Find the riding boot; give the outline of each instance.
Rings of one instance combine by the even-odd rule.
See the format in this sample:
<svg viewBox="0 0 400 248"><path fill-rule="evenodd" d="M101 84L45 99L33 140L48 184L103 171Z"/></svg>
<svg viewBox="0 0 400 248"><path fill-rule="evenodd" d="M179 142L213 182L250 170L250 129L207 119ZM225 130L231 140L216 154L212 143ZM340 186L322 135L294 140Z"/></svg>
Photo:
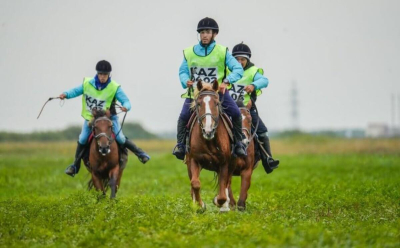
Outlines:
<svg viewBox="0 0 400 248"><path fill-rule="evenodd" d="M240 116L239 118L233 119L232 118L233 129L234 141L235 145L234 150L234 155L239 156L245 156L247 155L246 151L246 147L244 143L241 141L246 138L242 132L242 117Z"/></svg>
<svg viewBox="0 0 400 248"><path fill-rule="evenodd" d="M174 149L173 151L173 155L175 155L177 159L184 160L185 154L185 144L186 126L186 122L180 118L178 119L177 134L177 144Z"/></svg>
<svg viewBox="0 0 400 248"><path fill-rule="evenodd" d="M74 163L72 165L68 166L66 170L65 171L66 174L71 176L73 177L79 172L80 168L81 159L83 155L83 152L86 146L87 145L83 145L78 142L76 143L78 144L76 150Z"/></svg>
<svg viewBox="0 0 400 248"><path fill-rule="evenodd" d="M146 153L140 148L136 146L136 144L131 141L127 138L124 144L125 147L134 153L143 164L150 160L150 156Z"/></svg>
<svg viewBox="0 0 400 248"><path fill-rule="evenodd" d="M279 160L274 160L272 157L272 156L269 139L268 134L267 132L260 134L258 137L260 144L264 149L267 153L266 155L264 151L261 151L262 159L262 163L264 168L267 173L271 173L274 169L278 168L279 162Z"/></svg>

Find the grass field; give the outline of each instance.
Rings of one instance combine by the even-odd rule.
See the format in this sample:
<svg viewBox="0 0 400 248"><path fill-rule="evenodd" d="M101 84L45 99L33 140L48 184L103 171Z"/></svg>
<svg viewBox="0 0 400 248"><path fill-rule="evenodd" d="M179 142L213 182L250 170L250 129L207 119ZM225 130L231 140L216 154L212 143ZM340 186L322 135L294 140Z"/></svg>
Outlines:
<svg viewBox="0 0 400 248"><path fill-rule="evenodd" d="M170 155L173 141L138 141L153 157L147 165L141 164L131 155L116 200L105 198L98 199L98 192L85 190L89 175L84 168L74 179L63 174L65 167L71 163L75 143L58 143L0 144L0 247L69 247L73 246L88 247L108 246L121 247L345 247L400 247L400 140L353 140L303 137L294 139L273 140L272 144L276 157L281 160L281 167L267 176L261 166L254 171L246 212L232 211L222 215L211 202L216 192L212 172L203 171L201 177L203 198L207 205L207 211L199 215L191 204L190 185L185 165ZM235 178L233 188L235 197L239 192L239 178Z"/></svg>

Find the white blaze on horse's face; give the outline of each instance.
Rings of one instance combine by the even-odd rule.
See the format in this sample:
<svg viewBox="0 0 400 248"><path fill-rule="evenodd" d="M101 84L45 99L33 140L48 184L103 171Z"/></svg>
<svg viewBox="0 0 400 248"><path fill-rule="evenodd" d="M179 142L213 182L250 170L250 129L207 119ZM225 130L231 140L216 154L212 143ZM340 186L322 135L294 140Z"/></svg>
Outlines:
<svg viewBox="0 0 400 248"><path fill-rule="evenodd" d="M211 132L212 130L212 119L211 115L207 115L205 118L206 120L205 127L205 131L207 132ZM210 103L211 98L210 96L206 96L205 98L204 96L203 102L205 103L206 113L211 114L211 111L209 101Z"/></svg>

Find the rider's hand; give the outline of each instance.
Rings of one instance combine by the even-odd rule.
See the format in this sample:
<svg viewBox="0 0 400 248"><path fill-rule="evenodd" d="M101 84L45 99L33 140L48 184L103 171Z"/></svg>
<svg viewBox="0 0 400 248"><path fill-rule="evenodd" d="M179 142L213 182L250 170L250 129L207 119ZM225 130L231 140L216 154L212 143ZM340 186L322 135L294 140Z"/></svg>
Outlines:
<svg viewBox="0 0 400 248"><path fill-rule="evenodd" d="M121 111L126 112L128 111L127 108L123 107L121 107Z"/></svg>
<svg viewBox="0 0 400 248"><path fill-rule="evenodd" d="M188 88L193 86L194 82L189 80L188 79L187 83L186 83Z"/></svg>
<svg viewBox="0 0 400 248"><path fill-rule="evenodd" d="M59 98L63 100L64 99L66 98L66 94L63 93L59 95Z"/></svg>
<svg viewBox="0 0 400 248"><path fill-rule="evenodd" d="M255 88L254 85L248 85L246 86L245 86L244 90L249 94L253 92Z"/></svg>
<svg viewBox="0 0 400 248"><path fill-rule="evenodd" d="M220 91L223 95L225 92L226 88L228 85L229 84L224 82L220 84L219 87L219 93Z"/></svg>

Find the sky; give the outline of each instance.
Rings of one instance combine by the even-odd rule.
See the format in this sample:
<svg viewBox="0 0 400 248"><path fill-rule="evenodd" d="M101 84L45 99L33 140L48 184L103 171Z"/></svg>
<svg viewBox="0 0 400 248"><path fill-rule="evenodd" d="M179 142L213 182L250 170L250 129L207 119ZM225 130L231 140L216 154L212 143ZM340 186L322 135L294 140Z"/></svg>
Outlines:
<svg viewBox="0 0 400 248"><path fill-rule="evenodd" d="M0 0L0 62L1 112L0 131L11 131L24 132L61 129L71 125L82 125L80 97L64 101L54 100L47 104L40 118L36 119L42 106L47 99L81 84L84 77L94 77L96 62L104 59L110 61L113 67L112 78L119 83L130 99L132 107L125 120L142 123L148 130L159 133L176 130L176 124L183 102L180 96L184 92L179 81L178 70L183 58L183 49L198 43L196 28L199 20L205 17L214 18L219 24L220 32L216 39L217 43L231 48L242 41L251 47L252 61L256 66L263 68L270 83L257 100L260 115L271 132L293 128L291 116L292 105L291 90L297 88L298 127L303 130L365 128L370 123L392 123L391 95L396 96L395 124L400 125L400 0L326 0L222 1L210 0L196 1L186 0L164 1L116 1Z"/></svg>

